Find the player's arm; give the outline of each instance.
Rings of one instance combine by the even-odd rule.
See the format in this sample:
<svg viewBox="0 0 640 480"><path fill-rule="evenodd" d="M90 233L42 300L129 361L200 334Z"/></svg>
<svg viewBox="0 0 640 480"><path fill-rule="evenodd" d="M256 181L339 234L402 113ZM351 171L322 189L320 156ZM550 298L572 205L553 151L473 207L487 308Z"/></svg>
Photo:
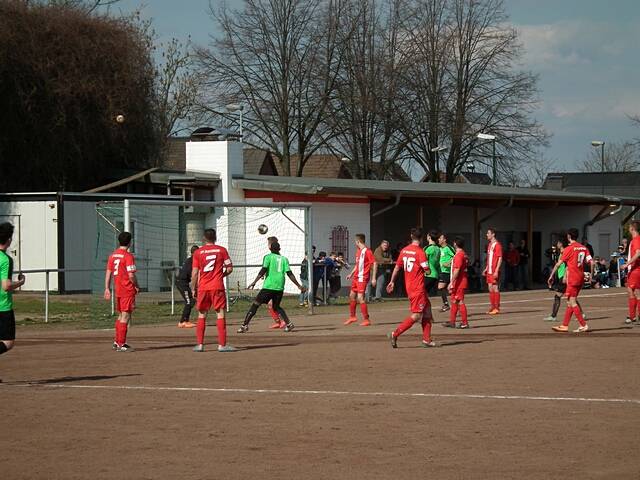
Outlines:
<svg viewBox="0 0 640 480"><path fill-rule="evenodd" d="M191 278L190 287L195 296L197 289L199 278L199 269L197 266L192 268L191 274Z"/></svg>
<svg viewBox="0 0 640 480"><path fill-rule="evenodd" d="M640 249L637 249L633 256L628 259L626 263L623 261L621 265L620 264L620 269L622 269L626 268L630 265L633 265L639 258L640 260Z"/></svg>
<svg viewBox="0 0 640 480"><path fill-rule="evenodd" d="M356 271L357 265L357 261L356 263L351 271L347 276L346 279L349 280L352 278Z"/></svg>
<svg viewBox="0 0 640 480"><path fill-rule="evenodd" d="M136 273L134 272L130 272L128 273L129 279L134 286L137 293L139 290L139 285L137 279Z"/></svg>
<svg viewBox="0 0 640 480"><path fill-rule="evenodd" d="M229 275L233 272L233 265L231 260L228 254L229 253L225 251L223 255L224 255L223 264L223 278L228 276Z"/></svg>
<svg viewBox="0 0 640 480"><path fill-rule="evenodd" d="M500 271L503 261L503 258L502 255L498 257L496 266L495 273L496 279L499 275Z"/></svg>
<svg viewBox="0 0 640 480"><path fill-rule="evenodd" d="M18 282L13 282L9 275L9 266L8 262L5 262L0 269L0 273L1 283L2 289L6 292L14 291L22 286L25 282L25 278L23 274L18 274Z"/></svg>
<svg viewBox="0 0 640 480"><path fill-rule="evenodd" d="M560 257L550 273L549 277L547 282L550 287L553 283L554 277L559 267L565 262L565 258L563 253ZM566 279L566 274L565 277Z"/></svg>
<svg viewBox="0 0 640 480"><path fill-rule="evenodd" d="M298 281L292 271L288 270L286 274L287 274L288 278L299 288L301 292L305 292L306 290L306 288L298 282Z"/></svg>
<svg viewBox="0 0 640 480"><path fill-rule="evenodd" d="M129 279L135 288L137 293L139 290L139 285L137 280L136 271L137 271L136 266L134 260L132 256L128 256L126 260L125 266Z"/></svg>
<svg viewBox="0 0 640 480"><path fill-rule="evenodd" d="M389 294L393 293L395 285L395 281L398 275L401 268L396 264L396 265L393 270L391 278L386 288L387 292Z"/></svg>
<svg viewBox="0 0 640 480"><path fill-rule="evenodd" d="M112 272L108 267L105 272L104 293L104 299L106 300L110 300L111 298L111 292L110 288L112 275Z"/></svg>
<svg viewBox="0 0 640 480"><path fill-rule="evenodd" d="M372 287L374 287L375 288L377 284L377 277L378 265L375 261L372 266L372 270L371 283Z"/></svg>
<svg viewBox="0 0 640 480"><path fill-rule="evenodd" d="M460 267L455 267L452 269L450 281L448 286L448 290L451 291L453 290L453 286L458 276L460 271Z"/></svg>
<svg viewBox="0 0 640 480"><path fill-rule="evenodd" d="M268 270L267 268L263 266L259 272L255 279L247 288L249 289L253 289L258 281L266 274Z"/></svg>

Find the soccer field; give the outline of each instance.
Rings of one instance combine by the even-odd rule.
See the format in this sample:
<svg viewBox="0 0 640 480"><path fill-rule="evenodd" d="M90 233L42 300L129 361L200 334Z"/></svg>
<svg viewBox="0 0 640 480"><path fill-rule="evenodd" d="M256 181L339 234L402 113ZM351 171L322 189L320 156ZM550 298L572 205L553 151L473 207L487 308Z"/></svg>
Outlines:
<svg viewBox="0 0 640 480"><path fill-rule="evenodd" d="M640 373L640 327L625 327L626 293L620 289L584 291L580 298L593 331L582 335L554 333L542 318L550 313L551 293L542 291L503 293L503 315L486 316L488 295L468 295L471 330L454 331L435 324L433 334L441 349L419 348L421 330L417 325L400 338L398 350L392 350L385 336L407 315L408 302L392 302L370 306L374 327L342 326L343 313L292 317L297 329L290 334L266 329L270 323L263 308L248 335L235 335L236 318L230 328L229 343L243 350L225 355L215 351L215 326L208 327L209 352L193 354L195 332L170 326L132 326L128 340L137 350L131 354L111 351L112 331L19 328L16 348L0 359L0 409L3 419L0 461L3 479L76 479L124 477L134 479L246 479L341 478L359 479L422 478L454 479L591 478L636 479L640 477ZM436 312L436 322L446 321L447 314Z"/></svg>

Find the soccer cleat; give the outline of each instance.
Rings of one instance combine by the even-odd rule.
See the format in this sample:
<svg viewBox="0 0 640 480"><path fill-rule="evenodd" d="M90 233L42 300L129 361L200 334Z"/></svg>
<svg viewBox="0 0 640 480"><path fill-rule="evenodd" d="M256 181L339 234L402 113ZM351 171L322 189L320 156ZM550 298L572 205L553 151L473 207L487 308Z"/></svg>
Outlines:
<svg viewBox="0 0 640 480"><path fill-rule="evenodd" d="M463 323L461 324L460 324L458 328L461 329L469 329L470 327L468 323Z"/></svg>
<svg viewBox="0 0 640 480"><path fill-rule="evenodd" d="M573 330L573 333L580 333L587 332L589 329L588 325L586 324L583 326L579 326L577 329Z"/></svg>
<svg viewBox="0 0 640 480"><path fill-rule="evenodd" d="M132 347L125 343L117 348L116 351L119 352L131 352L135 350Z"/></svg>
<svg viewBox="0 0 640 480"><path fill-rule="evenodd" d="M112 348L114 351L118 349L119 348L118 344L114 341L112 345Z"/></svg>
<svg viewBox="0 0 640 480"><path fill-rule="evenodd" d="M247 325L242 325L238 328L237 333L241 334L246 333L249 331L249 326Z"/></svg>
<svg viewBox="0 0 640 480"><path fill-rule="evenodd" d="M223 345L218 345L218 352L224 352L222 353L229 352L235 352L238 350L234 347L229 345L221 346Z"/></svg>
<svg viewBox="0 0 640 480"><path fill-rule="evenodd" d="M193 349L194 352L204 352L205 350L204 345L202 344L197 344Z"/></svg>
<svg viewBox="0 0 640 480"><path fill-rule="evenodd" d="M569 331L569 330L568 326L563 325L560 325L552 327L552 330L557 331L555 332L565 333Z"/></svg>
<svg viewBox="0 0 640 480"><path fill-rule="evenodd" d="M625 320L625 324L629 325L630 323L631 325L632 321L630 317L628 315Z"/></svg>
<svg viewBox="0 0 640 480"><path fill-rule="evenodd" d="M279 321L275 323L274 323L268 327L270 328L268 329L278 329L282 327L280 327L280 323Z"/></svg>
<svg viewBox="0 0 640 480"><path fill-rule="evenodd" d="M288 325L287 323L284 329L285 332L289 332L293 331L295 327L293 323L291 321Z"/></svg>
<svg viewBox="0 0 640 480"><path fill-rule="evenodd" d="M426 348L434 348L438 347L438 344L434 341L433 340L428 342L422 340L421 345L421 347Z"/></svg>
<svg viewBox="0 0 640 480"><path fill-rule="evenodd" d="M350 317L350 318L346 320L343 324L345 325L349 325L357 322L357 318L355 317Z"/></svg>
<svg viewBox="0 0 640 480"><path fill-rule="evenodd" d="M366 319L364 320L360 323L358 324L361 326L371 326L371 323L369 319Z"/></svg>
<svg viewBox="0 0 640 480"><path fill-rule="evenodd" d="M390 340L392 348L398 348L397 345L397 336L396 338L393 334L393 332L392 332L387 335L387 336Z"/></svg>
<svg viewBox="0 0 640 480"><path fill-rule="evenodd" d="M442 312L446 312L450 310L450 308L449 304L443 304L443 305L440 310Z"/></svg>
<svg viewBox="0 0 640 480"><path fill-rule="evenodd" d="M193 323L189 321L182 321L178 323L178 328L195 328L196 325Z"/></svg>
<svg viewBox="0 0 640 480"><path fill-rule="evenodd" d="M554 322L556 321L556 317L555 317L551 315L549 316L544 318L544 321L550 322Z"/></svg>

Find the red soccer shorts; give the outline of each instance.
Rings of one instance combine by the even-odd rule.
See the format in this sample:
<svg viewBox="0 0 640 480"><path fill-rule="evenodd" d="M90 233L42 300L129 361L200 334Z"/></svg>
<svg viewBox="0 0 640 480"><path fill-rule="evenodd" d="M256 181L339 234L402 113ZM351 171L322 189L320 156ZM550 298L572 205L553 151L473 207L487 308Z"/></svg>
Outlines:
<svg viewBox="0 0 640 480"><path fill-rule="evenodd" d="M454 285L453 289L452 287L450 298L454 301L464 301L464 297L466 288L466 285L458 284L460 285Z"/></svg>
<svg viewBox="0 0 640 480"><path fill-rule="evenodd" d="M486 276L486 281L488 285L493 285L498 284L499 286L499 275L496 275L487 273Z"/></svg>
<svg viewBox="0 0 640 480"><path fill-rule="evenodd" d="M355 279L352 282L351 291L356 293L359 294L365 294L366 289L367 285L369 282L368 281L364 282L360 282Z"/></svg>
<svg viewBox="0 0 640 480"><path fill-rule="evenodd" d="M568 298L576 298L579 294L581 290L583 285L581 284L575 285L571 285L567 284L566 288L565 295Z"/></svg>
<svg viewBox="0 0 640 480"><path fill-rule="evenodd" d="M629 273L627 280L627 286L633 290L635 290L640 289L640 268L636 268Z"/></svg>
<svg viewBox="0 0 640 480"><path fill-rule="evenodd" d="M211 310L219 311L225 309L227 305L226 298L226 294L225 290L211 290L205 291L197 292L197 303L196 307L199 312L207 312Z"/></svg>
<svg viewBox="0 0 640 480"><path fill-rule="evenodd" d="M135 296L126 296L122 297L116 297L116 310L120 312L128 313L132 313L135 308Z"/></svg>
<svg viewBox="0 0 640 480"><path fill-rule="evenodd" d="M414 294L409 296L410 306L410 310L412 314L423 313L429 306L430 308L430 303L424 291Z"/></svg>

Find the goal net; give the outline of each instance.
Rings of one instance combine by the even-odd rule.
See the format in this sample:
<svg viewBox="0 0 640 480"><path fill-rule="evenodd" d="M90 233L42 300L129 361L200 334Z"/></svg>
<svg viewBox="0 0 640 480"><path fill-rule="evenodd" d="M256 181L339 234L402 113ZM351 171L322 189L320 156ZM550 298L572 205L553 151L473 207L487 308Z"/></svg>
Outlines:
<svg viewBox="0 0 640 480"><path fill-rule="evenodd" d="M108 257L117 247L117 235L123 231L129 231L133 238L130 250L136 259L137 277L141 291L136 300L137 309L134 320L145 323L168 321L180 314L184 305L176 283L176 276L180 267L188 257L192 246L201 246L204 228L215 228L218 239L217 243L227 248L234 266L232 274L226 277L229 311L244 311L256 292L246 290L248 285L253 281L261 268L263 258L268 252L267 238L275 236L281 246L281 253L289 259L293 273L300 279L301 266L306 253L311 247L310 234L310 206L303 204L232 204L228 203L129 200L122 202L103 202L96 205L97 237L93 270L92 291L96 300L92 317L95 322L113 323L113 305L99 298L104 291L104 270ZM299 290L288 280L284 292L290 295L289 304L297 307ZM261 288L260 280L255 289Z"/></svg>

